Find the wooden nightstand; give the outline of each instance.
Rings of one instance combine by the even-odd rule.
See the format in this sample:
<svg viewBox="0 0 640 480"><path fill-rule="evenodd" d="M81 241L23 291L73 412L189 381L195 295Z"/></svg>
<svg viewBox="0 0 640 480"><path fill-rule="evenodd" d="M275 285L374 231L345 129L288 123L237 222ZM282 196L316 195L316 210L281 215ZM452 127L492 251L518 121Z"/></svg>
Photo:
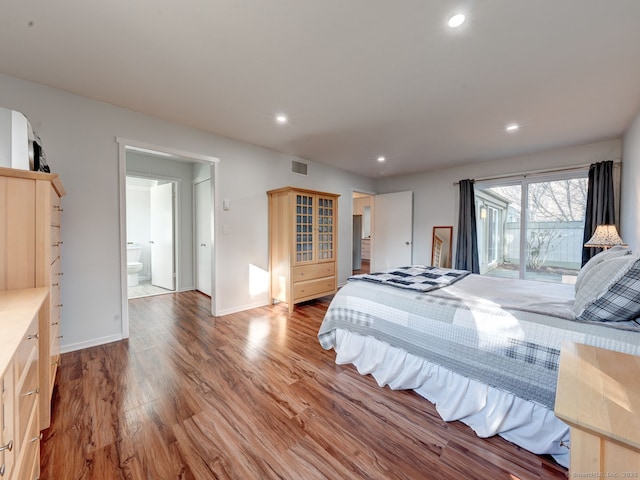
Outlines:
<svg viewBox="0 0 640 480"><path fill-rule="evenodd" d="M570 478L640 478L640 357L580 344L566 342L562 345L555 408L555 415L571 427L570 463Z"/></svg>

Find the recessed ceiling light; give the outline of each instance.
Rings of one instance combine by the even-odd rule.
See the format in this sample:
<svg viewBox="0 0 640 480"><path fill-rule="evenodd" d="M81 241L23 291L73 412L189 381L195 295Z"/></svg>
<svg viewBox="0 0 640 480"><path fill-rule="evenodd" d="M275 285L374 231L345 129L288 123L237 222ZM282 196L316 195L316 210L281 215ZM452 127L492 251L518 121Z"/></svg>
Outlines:
<svg viewBox="0 0 640 480"><path fill-rule="evenodd" d="M379 156L377 159L377 161L382 163L383 162L387 159L383 156Z"/></svg>
<svg viewBox="0 0 640 480"><path fill-rule="evenodd" d="M448 24L451 28L455 28L458 27L464 23L465 19L465 15L461 14L455 14L449 19Z"/></svg>
<svg viewBox="0 0 640 480"><path fill-rule="evenodd" d="M514 123L515 124L510 124L506 126L506 131L509 132L513 132L518 130L519 129L519 125Z"/></svg>
<svg viewBox="0 0 640 480"><path fill-rule="evenodd" d="M276 115L275 119L278 124L286 124L288 121L288 119L286 115L282 114L277 114L279 115Z"/></svg>

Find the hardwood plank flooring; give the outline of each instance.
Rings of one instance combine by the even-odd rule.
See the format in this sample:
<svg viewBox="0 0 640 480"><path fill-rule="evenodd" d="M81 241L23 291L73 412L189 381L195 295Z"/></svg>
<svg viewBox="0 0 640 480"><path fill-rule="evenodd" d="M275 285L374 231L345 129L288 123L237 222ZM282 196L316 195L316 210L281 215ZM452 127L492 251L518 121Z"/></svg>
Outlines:
<svg viewBox="0 0 640 480"><path fill-rule="evenodd" d="M195 291L130 300L131 339L62 355L54 396L52 425L44 434L41 446L41 479L79 480L84 479L378 479L566 479L566 470L549 459L520 449L499 437L480 439L461 422L443 422L431 404L414 393L380 388L370 376L360 376L352 365L335 365L335 352L321 350L316 335L330 298L298 305L290 317L285 306L269 306L216 318L208 314L209 298Z"/></svg>

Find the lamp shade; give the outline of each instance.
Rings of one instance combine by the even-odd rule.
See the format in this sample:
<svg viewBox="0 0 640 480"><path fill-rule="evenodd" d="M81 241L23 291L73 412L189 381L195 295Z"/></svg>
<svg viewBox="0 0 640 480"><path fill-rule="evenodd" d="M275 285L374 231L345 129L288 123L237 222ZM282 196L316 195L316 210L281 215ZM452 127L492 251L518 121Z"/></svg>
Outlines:
<svg viewBox="0 0 640 480"><path fill-rule="evenodd" d="M584 245L585 247L606 248L619 245L623 246L627 246L620 237L618 233L615 225L598 225L593 235Z"/></svg>

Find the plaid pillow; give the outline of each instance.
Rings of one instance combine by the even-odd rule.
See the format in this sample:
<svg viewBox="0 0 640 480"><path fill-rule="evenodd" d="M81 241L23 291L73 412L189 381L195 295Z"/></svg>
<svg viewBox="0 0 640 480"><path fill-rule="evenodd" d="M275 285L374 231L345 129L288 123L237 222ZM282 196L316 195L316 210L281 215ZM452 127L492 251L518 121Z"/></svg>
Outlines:
<svg viewBox="0 0 640 480"><path fill-rule="evenodd" d="M631 250L623 246L614 246L595 255L582 267L578 273L575 284L575 290L577 291L584 280L588 276L590 269L606 260L627 254L631 254Z"/></svg>
<svg viewBox="0 0 640 480"><path fill-rule="evenodd" d="M603 322L619 322L632 320L640 316L640 259L634 256L632 261L623 261L627 258L614 258L602 263L602 267L598 266L594 267L593 274L604 268L606 263L612 263L620 265L624 270L624 274L612 284L608 288L602 295L598 295L593 301L587 304L582 312L576 316L576 320L592 322L596 321ZM604 270L600 274L606 278ZM586 287L586 282L581 288Z"/></svg>

